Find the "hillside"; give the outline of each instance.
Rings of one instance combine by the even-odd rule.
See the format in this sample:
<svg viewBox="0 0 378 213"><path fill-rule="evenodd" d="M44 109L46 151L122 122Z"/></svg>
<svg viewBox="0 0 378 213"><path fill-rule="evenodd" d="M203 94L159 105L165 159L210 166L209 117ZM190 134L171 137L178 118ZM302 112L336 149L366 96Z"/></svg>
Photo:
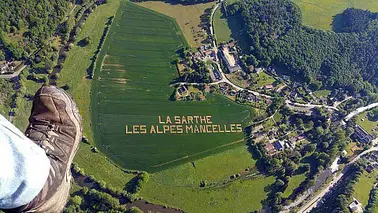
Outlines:
<svg viewBox="0 0 378 213"><path fill-rule="evenodd" d="M230 9L231 13L238 15L249 40L250 53L245 63L257 66L266 66L273 64L283 69L283 74L294 76L299 82L307 83L311 89L316 90L323 88L333 89L338 88L344 88L352 94L368 94L376 90L375 84L378 79L378 62L375 50L378 48L377 27L378 20L376 14L356 9L348 9L334 19L337 32L318 30L302 25L302 15L298 6L288 0L281 1L277 0L270 1L266 0L248 0L232 5ZM365 27L356 28L356 24ZM347 20L357 20L352 22Z"/></svg>

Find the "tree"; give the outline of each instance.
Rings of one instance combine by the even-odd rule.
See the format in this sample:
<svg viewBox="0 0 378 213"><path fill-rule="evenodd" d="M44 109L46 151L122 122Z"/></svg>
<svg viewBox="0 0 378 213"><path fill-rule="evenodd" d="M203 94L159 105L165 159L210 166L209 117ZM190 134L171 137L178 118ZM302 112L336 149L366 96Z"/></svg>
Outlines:
<svg viewBox="0 0 378 213"><path fill-rule="evenodd" d="M70 199L70 202L74 205L80 206L82 203L82 198L80 196L76 195Z"/></svg>
<svg viewBox="0 0 378 213"><path fill-rule="evenodd" d="M87 45L91 44L91 38L89 37L84 38L81 42L81 43L83 46L87 46Z"/></svg>
<svg viewBox="0 0 378 213"><path fill-rule="evenodd" d="M143 211L137 207L134 206L132 207L128 210L127 209L127 213L143 213Z"/></svg>

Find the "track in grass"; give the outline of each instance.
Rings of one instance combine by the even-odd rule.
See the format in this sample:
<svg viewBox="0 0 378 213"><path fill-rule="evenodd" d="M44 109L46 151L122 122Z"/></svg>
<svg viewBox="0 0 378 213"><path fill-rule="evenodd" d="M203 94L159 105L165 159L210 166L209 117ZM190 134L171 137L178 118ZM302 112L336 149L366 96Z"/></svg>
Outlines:
<svg viewBox="0 0 378 213"><path fill-rule="evenodd" d="M243 133L195 134L125 134L125 125L141 124L158 125L158 116L211 115L213 123L220 124L241 123L253 115L251 110L219 96L212 95L202 102L180 102L170 101L169 98L173 91L169 84L173 79L177 78L177 70L170 62L177 49L188 45L174 20L166 16L144 8L129 2L122 2L118 10L111 28L97 60L92 93L93 127L95 134L95 143L112 161L125 168L150 171L157 171L240 145L244 143L227 144L243 139Z"/></svg>

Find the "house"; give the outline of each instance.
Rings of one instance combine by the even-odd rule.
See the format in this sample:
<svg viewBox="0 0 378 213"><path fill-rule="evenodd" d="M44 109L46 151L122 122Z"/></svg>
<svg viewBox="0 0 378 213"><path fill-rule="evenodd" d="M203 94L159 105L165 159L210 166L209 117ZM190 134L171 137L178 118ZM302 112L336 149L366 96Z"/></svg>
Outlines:
<svg viewBox="0 0 378 213"><path fill-rule="evenodd" d="M369 165L366 167L366 171L369 173L371 173L374 169L375 168L371 165Z"/></svg>
<svg viewBox="0 0 378 213"><path fill-rule="evenodd" d="M254 70L256 74L257 72L257 74L263 71L263 68L255 68Z"/></svg>
<svg viewBox="0 0 378 213"><path fill-rule="evenodd" d="M267 143L265 146L265 149L269 156L270 155L274 155L276 153L276 149L275 148L271 143Z"/></svg>
<svg viewBox="0 0 378 213"><path fill-rule="evenodd" d="M15 62L11 62L5 61L3 62L1 62L0 65L0 74L3 74L13 72L16 66Z"/></svg>
<svg viewBox="0 0 378 213"><path fill-rule="evenodd" d="M362 204L355 198L353 198L353 200L351 204L350 203L349 208L351 212L362 213L363 211Z"/></svg>
<svg viewBox="0 0 378 213"><path fill-rule="evenodd" d="M249 65L248 68L249 72L253 72L255 69L253 65Z"/></svg>
<svg viewBox="0 0 378 213"><path fill-rule="evenodd" d="M275 87L271 84L267 84L269 85L266 85L262 88L269 90L273 89Z"/></svg>
<svg viewBox="0 0 378 213"><path fill-rule="evenodd" d="M359 141L363 143L368 143L372 141L373 140L373 136L371 135L359 125L356 125L355 128L355 130L354 134Z"/></svg>
<svg viewBox="0 0 378 213"><path fill-rule="evenodd" d="M178 94L181 96L188 91L186 86L184 84L182 87L178 88Z"/></svg>
<svg viewBox="0 0 378 213"><path fill-rule="evenodd" d="M229 93L230 96L235 96L236 95L236 91L235 90L231 90Z"/></svg>

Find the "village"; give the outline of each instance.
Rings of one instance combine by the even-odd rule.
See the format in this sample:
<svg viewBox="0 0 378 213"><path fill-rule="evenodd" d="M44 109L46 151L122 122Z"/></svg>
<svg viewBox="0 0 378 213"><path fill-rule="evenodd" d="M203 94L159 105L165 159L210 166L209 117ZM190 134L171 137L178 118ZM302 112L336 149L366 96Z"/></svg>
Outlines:
<svg viewBox="0 0 378 213"><path fill-rule="evenodd" d="M271 105L273 101L272 97L280 96L284 99L288 108L298 115L317 117L318 112L317 108L305 107L295 103L324 104L330 106L337 106L350 98L342 91L333 95L326 91L320 93L312 92L308 87L304 87L286 75L278 74L277 69L273 66L263 67L245 66L240 53L241 51L236 42L232 40L228 42L220 44L218 49L214 49L211 45L204 45L196 49L196 51L184 50L177 64L180 76L189 71L189 73L194 73L198 67L205 67L207 74L200 80L181 79L180 83L176 85L176 100L182 100L186 101L191 100L201 101L206 100L206 93L218 93L236 102L249 105L264 112ZM256 142L263 142L265 151L270 157L286 150L298 150L311 142L306 137L306 132L313 127L296 127L288 128L285 126L296 126L295 124L280 122L282 116L281 112L276 111L272 114L262 114L260 121L251 122L252 130L250 136ZM359 143L360 147L369 145L377 137L367 131L357 123L353 126L354 132L353 137L355 141ZM325 109L323 112L331 122L339 122L338 112L331 109ZM189 83L182 83L186 80Z"/></svg>

